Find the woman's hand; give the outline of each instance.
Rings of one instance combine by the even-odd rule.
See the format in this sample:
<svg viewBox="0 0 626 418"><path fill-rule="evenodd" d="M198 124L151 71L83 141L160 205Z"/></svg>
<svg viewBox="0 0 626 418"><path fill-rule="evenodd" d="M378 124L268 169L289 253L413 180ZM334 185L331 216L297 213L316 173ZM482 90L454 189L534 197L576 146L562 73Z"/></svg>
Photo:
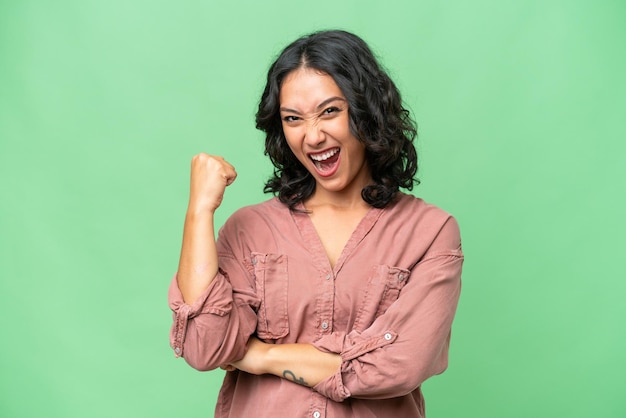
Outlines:
<svg viewBox="0 0 626 418"><path fill-rule="evenodd" d="M188 211L195 213L207 211L213 213L220 205L223 199L225 188L235 181L237 174L233 166L221 157L201 153L193 157L191 165L190 198Z"/></svg>

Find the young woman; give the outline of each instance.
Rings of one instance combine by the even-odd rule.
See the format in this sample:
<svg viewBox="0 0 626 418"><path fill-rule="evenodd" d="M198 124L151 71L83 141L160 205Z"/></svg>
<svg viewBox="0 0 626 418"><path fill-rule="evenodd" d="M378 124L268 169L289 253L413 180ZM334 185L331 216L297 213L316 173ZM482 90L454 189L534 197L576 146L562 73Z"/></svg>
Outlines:
<svg viewBox="0 0 626 418"><path fill-rule="evenodd" d="M199 371L221 367L228 370L217 403L215 417L422 417L426 414L420 386L425 379L446 369L450 331L460 292L460 278L463 259L457 222L449 214L398 189L412 189L417 168L417 157L413 143L416 130L393 82L382 70L367 45L357 36L343 31L323 31L300 38L285 48L270 69L256 118L257 127L266 133L266 150L276 170L264 189L276 195L269 201L240 209L228 219L215 242L213 214L220 205L226 187L236 179L235 169L221 157L202 154L193 157L189 207L186 215L180 265L169 291L169 302L175 316L170 339L174 352Z"/></svg>

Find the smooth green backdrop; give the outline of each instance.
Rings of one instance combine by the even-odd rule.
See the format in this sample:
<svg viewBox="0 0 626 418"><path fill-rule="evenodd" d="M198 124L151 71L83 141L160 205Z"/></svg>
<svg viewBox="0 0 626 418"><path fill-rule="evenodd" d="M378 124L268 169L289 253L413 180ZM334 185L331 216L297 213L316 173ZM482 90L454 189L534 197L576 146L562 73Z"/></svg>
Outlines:
<svg viewBox="0 0 626 418"><path fill-rule="evenodd" d="M396 81L419 124L420 186L413 192L453 213L461 224L466 256L463 294L454 328L449 370L424 384L429 418L466 417L495 418L521 417L616 418L626 417L625 253L626 107L626 4L621 0L577 1L530 0L297 2L280 0L239 2L142 0L0 0L0 361L0 417L210 417L223 371L199 373L174 357L168 345L169 314L165 292L176 267L187 196L189 159L200 151L224 155L240 172L219 213L220 223L238 207L265 199L261 186L272 169L262 154L262 137L252 122L268 65L286 42L316 29L341 28L356 32L369 42Z"/></svg>

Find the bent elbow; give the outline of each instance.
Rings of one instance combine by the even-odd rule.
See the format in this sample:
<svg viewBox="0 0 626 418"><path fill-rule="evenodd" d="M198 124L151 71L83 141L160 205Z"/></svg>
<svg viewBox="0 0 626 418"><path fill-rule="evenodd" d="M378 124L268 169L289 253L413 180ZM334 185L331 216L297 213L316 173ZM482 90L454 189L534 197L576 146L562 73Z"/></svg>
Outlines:
<svg viewBox="0 0 626 418"><path fill-rule="evenodd" d="M207 347L188 351L182 356L188 365L197 370L203 372L213 370L235 361L243 357L244 353L244 345L232 347Z"/></svg>
<svg viewBox="0 0 626 418"><path fill-rule="evenodd" d="M446 370L448 365L447 356L444 356L429 364L415 364L411 366L407 366L404 370L401 377L399 375L397 390L403 395L411 393L423 384L426 380L435 375L441 374Z"/></svg>
<svg viewBox="0 0 626 418"><path fill-rule="evenodd" d="M185 351L182 356L191 367L199 371L210 371L240 359L244 357L247 339L239 335L233 335L229 341L228 336L220 335L220 338L208 338L200 340L196 346L192 347L185 347Z"/></svg>
<svg viewBox="0 0 626 418"><path fill-rule="evenodd" d="M203 372L210 371L220 367L221 364L217 364L209 359L205 359L195 356L183 356L183 357L187 364L196 370Z"/></svg>
<svg viewBox="0 0 626 418"><path fill-rule="evenodd" d="M391 385L385 390L380 391L373 397L381 398L405 396L413 392L417 389L429 378L435 375L443 373L447 368L447 356L443 356L432 362L425 363L417 362L406 362L399 364L394 374L387 377Z"/></svg>

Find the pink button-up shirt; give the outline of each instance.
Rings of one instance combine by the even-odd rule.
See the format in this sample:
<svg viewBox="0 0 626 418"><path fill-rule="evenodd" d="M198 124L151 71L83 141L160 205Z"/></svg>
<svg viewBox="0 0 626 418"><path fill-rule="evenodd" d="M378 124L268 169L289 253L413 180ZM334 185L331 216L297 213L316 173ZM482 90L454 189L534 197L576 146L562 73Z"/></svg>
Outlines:
<svg viewBox="0 0 626 418"><path fill-rule="evenodd" d="M175 315L170 337L173 351L198 370L209 370L243 357L248 338L254 334L269 343L309 343L321 350L341 354L342 365L335 375L310 388L270 375L257 376L238 371L226 373L214 417L290 417L379 417L424 417L424 403L420 387L423 380L446 369L451 327L460 292L463 257L457 222L449 214L410 195L400 194L397 200L384 209L371 208L352 234L334 268L330 264L312 222L306 213L292 212L276 199L238 210L219 231L218 246L220 271L202 297L191 306L185 304L174 278L169 290L169 303Z"/></svg>

